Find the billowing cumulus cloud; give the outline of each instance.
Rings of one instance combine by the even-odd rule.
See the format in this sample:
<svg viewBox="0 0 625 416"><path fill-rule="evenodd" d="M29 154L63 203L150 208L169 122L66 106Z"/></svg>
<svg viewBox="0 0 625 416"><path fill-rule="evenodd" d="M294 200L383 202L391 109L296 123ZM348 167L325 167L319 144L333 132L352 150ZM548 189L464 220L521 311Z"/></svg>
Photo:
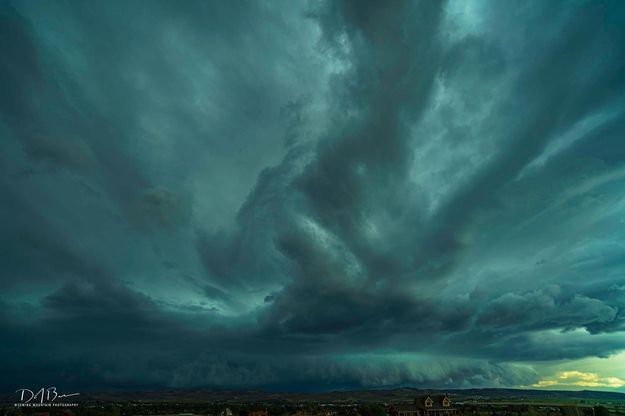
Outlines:
<svg viewBox="0 0 625 416"><path fill-rule="evenodd" d="M625 271L623 227L625 163L625 9L617 2L473 2L288 1L275 3L135 2L4 2L0 7L0 141L0 312L2 385L48 383L84 388L243 387L307 390L408 385L426 387L535 386L622 387L621 378L598 370L567 368L546 374L549 364L612 357L625 349Z"/></svg>

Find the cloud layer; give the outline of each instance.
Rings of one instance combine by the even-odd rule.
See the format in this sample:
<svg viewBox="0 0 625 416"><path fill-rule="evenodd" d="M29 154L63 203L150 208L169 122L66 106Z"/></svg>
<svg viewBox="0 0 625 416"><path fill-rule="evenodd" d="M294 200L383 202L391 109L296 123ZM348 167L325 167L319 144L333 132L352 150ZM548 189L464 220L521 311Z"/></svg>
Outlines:
<svg viewBox="0 0 625 416"><path fill-rule="evenodd" d="M617 2L378 2L372 1L252 3L159 2L14 2L0 4L0 91L0 193L0 330L5 341L0 347L3 386L11 390L15 383L51 383L82 388L253 387L305 390L406 385L440 387L546 385L538 370L542 362L609 356L625 350L624 208L625 148L622 138L625 125L625 9ZM570 375L596 374L596 386L620 387L600 374L580 372Z"/></svg>

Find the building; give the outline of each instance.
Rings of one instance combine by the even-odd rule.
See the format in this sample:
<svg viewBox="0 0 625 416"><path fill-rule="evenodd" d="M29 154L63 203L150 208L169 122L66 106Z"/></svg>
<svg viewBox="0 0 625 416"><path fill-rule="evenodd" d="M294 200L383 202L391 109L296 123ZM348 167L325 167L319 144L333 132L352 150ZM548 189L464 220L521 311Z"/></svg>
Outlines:
<svg viewBox="0 0 625 416"><path fill-rule="evenodd" d="M227 407L219 413L219 416L233 416L233 413L231 409Z"/></svg>
<svg viewBox="0 0 625 416"><path fill-rule="evenodd" d="M412 404L404 404L392 405L389 409L389 416L455 416L460 414L460 411L454 407L450 399L445 395L418 395Z"/></svg>

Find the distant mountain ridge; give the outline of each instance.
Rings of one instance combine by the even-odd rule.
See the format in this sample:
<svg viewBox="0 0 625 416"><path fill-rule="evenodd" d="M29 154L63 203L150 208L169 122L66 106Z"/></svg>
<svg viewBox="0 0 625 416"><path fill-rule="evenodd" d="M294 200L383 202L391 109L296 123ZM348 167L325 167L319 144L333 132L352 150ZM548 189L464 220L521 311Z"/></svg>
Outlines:
<svg viewBox="0 0 625 416"><path fill-rule="evenodd" d="M396 388L394 389L354 390L319 392L277 392L257 390L173 390L103 393L86 394L82 397L98 400L143 400L166 401L216 401L239 402L283 401L296 402L399 402L407 402L413 400L416 395L428 393L439 394L445 393L460 400L470 398L493 399L518 398L544 399L552 398L610 400L625 400L625 393L587 390L576 391L560 390L540 390L497 388L438 389Z"/></svg>
<svg viewBox="0 0 625 416"><path fill-rule="evenodd" d="M440 389L421 389L404 387L391 389L354 390L329 391L325 392L284 392L253 390L212 390L204 389L182 390L118 391L120 392L81 392L78 401L117 401L122 402L133 401L174 402L225 402L238 403L285 402L366 403L378 402L389 403L411 402L417 394L448 394L453 400L462 401L469 399L487 400L524 399L572 399L609 401L614 400L620 400L625 401L625 393L587 390L576 391L558 390L533 390L502 388ZM0 395L0 402L5 403L15 402L16 398L15 394L9 393Z"/></svg>
<svg viewBox="0 0 625 416"><path fill-rule="evenodd" d="M481 396L497 398L508 397L512 396L517 397L540 398L540 397L551 398L555 397L564 398L593 399L604 399L625 400L625 393L588 390L573 391L567 390L544 390L518 389L488 388L470 389L448 390L449 393L456 392L463 395L470 396Z"/></svg>

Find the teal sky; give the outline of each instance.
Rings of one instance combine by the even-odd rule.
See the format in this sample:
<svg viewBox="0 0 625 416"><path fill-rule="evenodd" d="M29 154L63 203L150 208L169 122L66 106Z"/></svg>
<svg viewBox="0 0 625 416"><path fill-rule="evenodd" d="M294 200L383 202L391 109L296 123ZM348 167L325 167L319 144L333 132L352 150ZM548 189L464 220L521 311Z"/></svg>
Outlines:
<svg viewBox="0 0 625 416"><path fill-rule="evenodd" d="M433 388L510 387L625 391L625 8L621 1L183 1L10 1L0 1L0 356L0 385L4 391L41 384L80 389L227 388L314 390L408 386Z"/></svg>

